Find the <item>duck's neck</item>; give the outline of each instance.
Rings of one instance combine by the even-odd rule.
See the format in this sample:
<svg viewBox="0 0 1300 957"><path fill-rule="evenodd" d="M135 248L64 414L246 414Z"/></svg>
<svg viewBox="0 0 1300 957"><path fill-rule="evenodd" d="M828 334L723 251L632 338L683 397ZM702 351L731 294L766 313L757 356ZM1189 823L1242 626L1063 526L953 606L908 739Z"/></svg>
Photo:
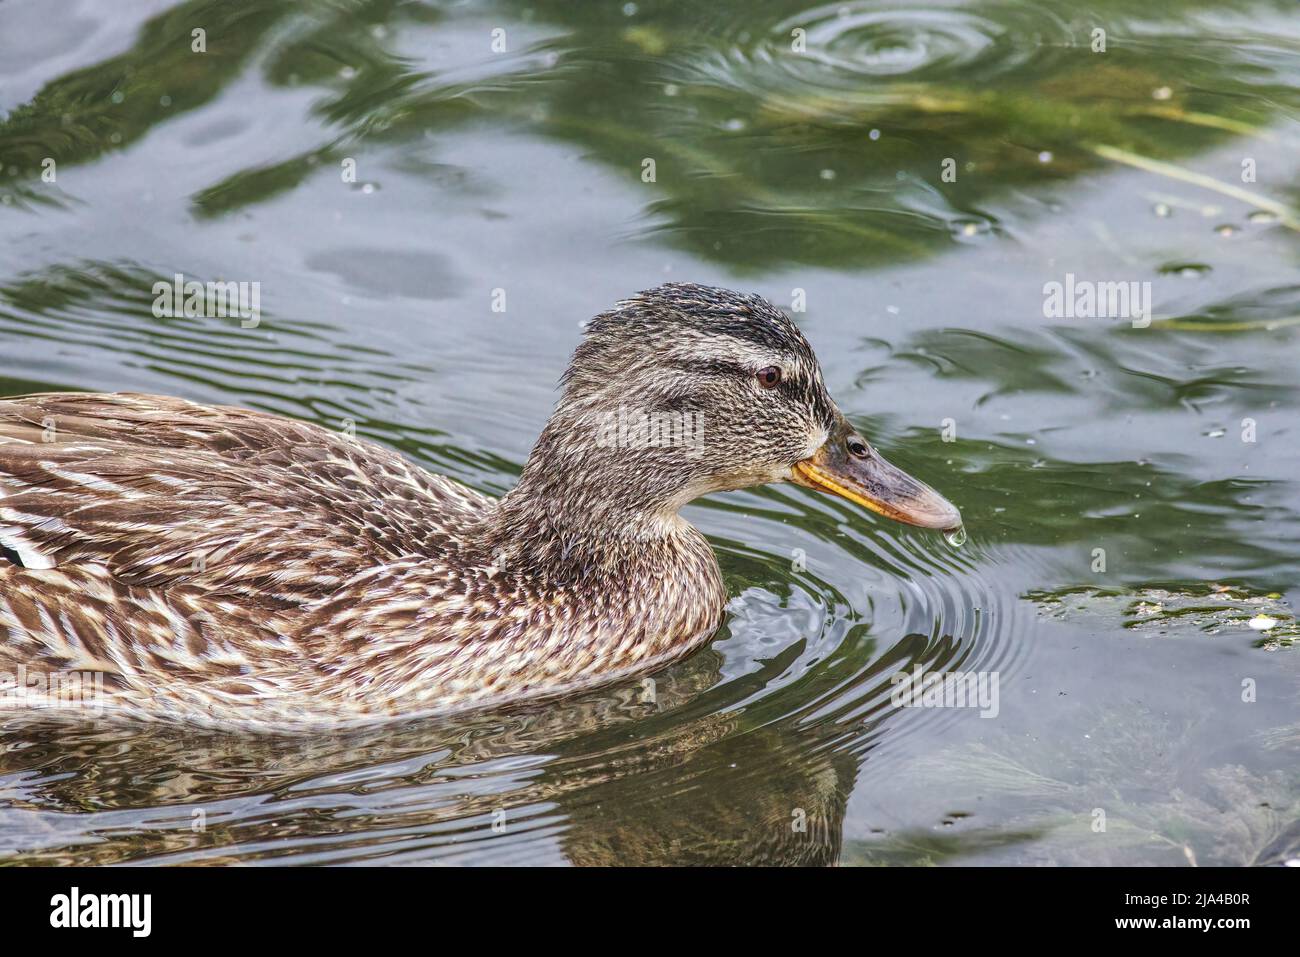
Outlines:
<svg viewBox="0 0 1300 957"><path fill-rule="evenodd" d="M632 461L623 449L583 445L573 424L554 417L538 442L517 486L486 517L476 545L485 548L479 556L499 593L517 605L529 626L516 629L528 648L522 658L535 654L538 644L561 649L568 668L612 674L656 666L693 649L715 631L722 618L727 593L715 555L706 538L677 514L691 488L688 476L673 463L639 455Z"/></svg>
<svg viewBox="0 0 1300 957"><path fill-rule="evenodd" d="M670 573L677 559L697 561L701 546L713 557L701 535L677 514L685 497L683 477L666 462L661 467L629 468L625 449L591 440L591 429L558 412L542 433L516 487L502 499L485 530L484 543L502 561L514 568L537 570L551 580L578 580L589 575L625 574L656 562L659 575Z"/></svg>

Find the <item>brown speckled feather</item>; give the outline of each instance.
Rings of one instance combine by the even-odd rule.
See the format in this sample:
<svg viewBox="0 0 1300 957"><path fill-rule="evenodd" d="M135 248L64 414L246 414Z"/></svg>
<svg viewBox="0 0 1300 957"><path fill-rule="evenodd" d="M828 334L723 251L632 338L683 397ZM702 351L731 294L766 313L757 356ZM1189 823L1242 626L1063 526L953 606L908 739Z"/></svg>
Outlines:
<svg viewBox="0 0 1300 957"><path fill-rule="evenodd" d="M661 663L687 652L717 626L722 598L711 554L698 535L648 545L643 562L694 563L709 606L662 613L655 588L620 589L519 578L473 538L497 508L495 500L420 469L379 445L278 416L157 396L52 394L0 401L0 543L13 561L0 560L0 670L102 672L108 708L142 717L169 717L221 725L339 722L424 710L444 710L563 691ZM613 624L622 633L594 644Z"/></svg>
<svg viewBox="0 0 1300 957"><path fill-rule="evenodd" d="M478 517L491 500L458 484L415 468L390 450L309 424L241 409L205 406L161 396L55 394L0 401L0 527L61 567L84 562L102 564L122 583L156 586L190 582L213 592L296 604L342 584L359 570L398 558L429 541L447 537Z"/></svg>

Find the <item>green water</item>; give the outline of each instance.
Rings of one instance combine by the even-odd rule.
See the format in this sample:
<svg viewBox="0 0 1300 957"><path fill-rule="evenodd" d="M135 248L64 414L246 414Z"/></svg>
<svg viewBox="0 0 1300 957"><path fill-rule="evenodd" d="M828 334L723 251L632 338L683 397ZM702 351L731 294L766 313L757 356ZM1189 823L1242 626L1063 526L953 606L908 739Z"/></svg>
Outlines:
<svg viewBox="0 0 1300 957"><path fill-rule="evenodd" d="M546 416L583 320L627 294L673 278L758 290L793 312L821 358L832 394L875 445L961 506L970 538L960 548L793 486L716 496L688 510L716 546L734 602L711 647L658 676L655 702L635 683L538 709L334 737L267 739L97 726L0 730L0 863L263 862L1038 864L1276 864L1300 855L1300 669L1292 610L1300 592L1300 270L1300 19L1294 2L1164 3L745 3L61 2L0 3L0 393L71 389L160 392L263 409L357 431L488 493L510 488ZM174 276L260 282L261 319L153 317L153 283ZM1045 316L1045 283L1150 282L1151 322ZM997 676L997 709L899 707L890 677L917 666Z"/></svg>

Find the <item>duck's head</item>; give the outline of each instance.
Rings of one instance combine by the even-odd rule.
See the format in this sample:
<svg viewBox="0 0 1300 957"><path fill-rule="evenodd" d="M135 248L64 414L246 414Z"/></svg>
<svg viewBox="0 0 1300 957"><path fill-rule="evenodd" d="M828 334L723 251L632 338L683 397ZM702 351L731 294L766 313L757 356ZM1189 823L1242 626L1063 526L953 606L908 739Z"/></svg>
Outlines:
<svg viewBox="0 0 1300 957"><path fill-rule="evenodd" d="M962 524L958 510L934 489L887 462L847 420L825 389L820 367L810 345L790 319L764 298L696 284L674 283L643 292L592 319L565 375L563 396L529 460L515 498L543 508L557 521L609 524L609 519L623 515L631 524L675 515L682 504L707 493L788 481L843 497L890 519L928 528L951 529Z"/></svg>

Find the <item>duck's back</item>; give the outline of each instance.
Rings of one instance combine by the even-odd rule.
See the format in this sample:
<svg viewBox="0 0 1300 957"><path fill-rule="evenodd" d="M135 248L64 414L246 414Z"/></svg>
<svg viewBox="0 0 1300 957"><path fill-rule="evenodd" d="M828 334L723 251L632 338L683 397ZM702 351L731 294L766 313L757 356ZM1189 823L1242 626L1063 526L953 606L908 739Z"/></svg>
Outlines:
<svg viewBox="0 0 1300 957"><path fill-rule="evenodd" d="M383 447L314 425L244 409L204 406L173 398L125 394L44 394L0 401L0 671L91 670L105 675L108 688L135 675L166 673L170 685L190 673L210 691L237 696L252 691L242 679L255 672L258 682L292 679L305 665L288 625L313 603L323 601L351 582L419 555L453 565L466 534L495 504L494 500L416 467Z"/></svg>

